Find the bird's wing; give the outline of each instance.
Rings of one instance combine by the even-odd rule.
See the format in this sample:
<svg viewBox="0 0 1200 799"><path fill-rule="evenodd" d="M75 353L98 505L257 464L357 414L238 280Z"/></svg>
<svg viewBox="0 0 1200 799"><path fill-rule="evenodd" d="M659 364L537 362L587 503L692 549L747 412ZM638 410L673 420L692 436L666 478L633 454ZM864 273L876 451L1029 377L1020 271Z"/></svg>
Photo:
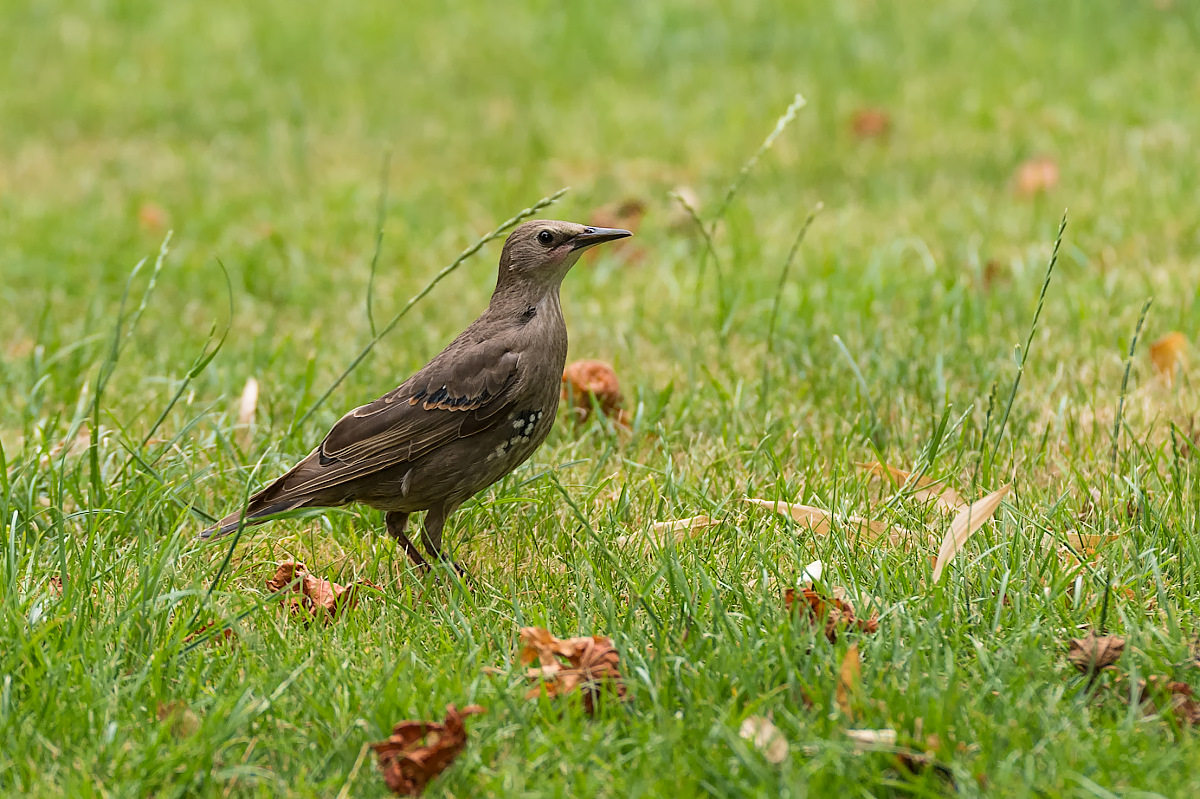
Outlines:
<svg viewBox="0 0 1200 799"><path fill-rule="evenodd" d="M511 406L510 391L516 380L520 355L495 340L476 343L455 353L453 358L437 359L392 392L347 414L337 422L308 462L314 467L295 471L282 487L288 495L311 494L418 458L451 441L478 433L491 425L493 417Z"/></svg>

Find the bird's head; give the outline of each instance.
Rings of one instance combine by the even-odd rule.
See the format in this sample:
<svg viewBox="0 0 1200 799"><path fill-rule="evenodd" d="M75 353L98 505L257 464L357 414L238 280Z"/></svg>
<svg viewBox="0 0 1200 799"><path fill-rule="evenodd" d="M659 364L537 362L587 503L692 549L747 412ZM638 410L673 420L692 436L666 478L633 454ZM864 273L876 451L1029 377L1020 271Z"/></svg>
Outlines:
<svg viewBox="0 0 1200 799"><path fill-rule="evenodd" d="M588 226L564 221L532 220L516 227L505 242L500 261L500 279L502 283L511 280L549 286L557 285L579 258L583 251L593 246L633 235L629 230Z"/></svg>

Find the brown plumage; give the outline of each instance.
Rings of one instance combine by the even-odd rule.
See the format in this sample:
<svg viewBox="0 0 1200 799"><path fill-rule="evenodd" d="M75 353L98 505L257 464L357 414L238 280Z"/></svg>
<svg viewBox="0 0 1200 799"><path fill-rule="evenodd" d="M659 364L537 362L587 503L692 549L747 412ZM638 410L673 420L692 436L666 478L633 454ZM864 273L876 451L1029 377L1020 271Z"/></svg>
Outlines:
<svg viewBox="0 0 1200 799"><path fill-rule="evenodd" d="M333 507L359 502L385 511L386 527L416 564L427 567L427 561L406 534L409 513L426 510L422 540L429 554L440 559L442 532L447 519L465 500L504 477L528 458L546 438L555 418L567 348L567 333L559 299L560 283L583 251L591 246L631 235L629 231L585 226L568 222L539 220L523 223L507 238L500 260L497 283L488 308L442 352L408 380L375 401L351 411L335 424L319 447L280 478L251 497L244 511L234 512L200 534L206 538L226 534L245 524L257 524L276 514L305 507Z"/></svg>

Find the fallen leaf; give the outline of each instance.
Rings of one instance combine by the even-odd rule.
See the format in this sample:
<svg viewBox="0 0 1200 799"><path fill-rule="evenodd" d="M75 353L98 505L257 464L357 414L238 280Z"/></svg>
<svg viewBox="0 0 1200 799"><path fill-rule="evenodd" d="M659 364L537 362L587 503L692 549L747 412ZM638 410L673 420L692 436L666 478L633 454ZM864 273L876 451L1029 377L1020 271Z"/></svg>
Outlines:
<svg viewBox="0 0 1200 799"><path fill-rule="evenodd" d="M968 505L955 490L940 480L935 480L926 476L913 477L912 473L877 462L874 463L856 463L857 467L866 471L872 476L882 478L889 476L912 498L918 501L935 501L939 507L949 511L956 511Z"/></svg>
<svg viewBox="0 0 1200 799"><path fill-rule="evenodd" d="M61 597L63 593L63 582L60 576L51 576L48 580L48 586L51 595L55 597Z"/></svg>
<svg viewBox="0 0 1200 799"><path fill-rule="evenodd" d="M851 644L844 656L839 669L839 674L836 689L836 704L843 714L852 721L854 717L851 705L851 696L857 692L861 676L861 665L858 644Z"/></svg>
<svg viewBox="0 0 1200 799"><path fill-rule="evenodd" d="M379 589L378 585L366 580L361 580L348 586L343 586L315 576L308 572L304 564L289 561L280 564L274 577L266 581L267 589L273 593L280 591L291 584L291 592L298 595L284 599L285 604L289 604L294 612L301 609L315 616L321 609L327 612L326 620L332 620L344 609L355 607L358 600L358 586L364 586ZM296 578L300 578L298 583L293 584Z"/></svg>
<svg viewBox="0 0 1200 799"><path fill-rule="evenodd" d="M239 401L239 407L237 419L237 425L244 429L242 435L243 448L249 447L251 432L250 427L253 423L255 418L259 395L259 383L254 377L248 377Z"/></svg>
<svg viewBox="0 0 1200 799"><path fill-rule="evenodd" d="M1158 373L1163 376L1168 385L1172 384L1176 370L1180 363L1184 352L1187 346L1187 338L1181 333L1176 331L1168 334L1151 343L1149 349L1151 359Z"/></svg>
<svg viewBox="0 0 1200 799"><path fill-rule="evenodd" d="M897 740L897 732L893 729L849 729L844 731L846 736L852 739L858 749L869 749L881 747L895 747Z"/></svg>
<svg viewBox="0 0 1200 799"><path fill-rule="evenodd" d="M589 216L589 225L601 227L624 229L637 234L646 211L646 204L638 198L627 198L619 203L611 203L594 209ZM627 238L611 243L603 248L592 248L585 253L585 260L600 257L601 251L609 255L618 254L627 261L642 261L646 254L645 250L636 245L635 240Z"/></svg>
<svg viewBox="0 0 1200 799"><path fill-rule="evenodd" d="M677 233L693 234L697 233L696 223L688 209L689 206L699 217L701 209L701 203L698 195L694 189L685 185L678 185L669 194L671 201L671 207L666 226Z"/></svg>
<svg viewBox="0 0 1200 799"><path fill-rule="evenodd" d="M209 645L216 644L224 644L236 642L236 636L231 628L225 627L208 641ZM214 619L210 621L185 637L183 643L188 644L200 639L218 623Z"/></svg>
<svg viewBox="0 0 1200 799"><path fill-rule="evenodd" d="M169 216L165 209L156 204L147 202L141 205L137 213L138 223L141 228L149 232L159 232L165 229L169 223Z"/></svg>
<svg viewBox="0 0 1200 799"><path fill-rule="evenodd" d="M1059 170L1056 162L1049 157L1041 156L1024 161L1018 168L1016 175L1016 189L1019 194L1029 197L1052 190L1057 185L1059 178Z"/></svg>
<svg viewBox="0 0 1200 799"><path fill-rule="evenodd" d="M863 632L871 634L878 630L878 618L874 613L866 619L856 617L854 607L846 598L845 590L838 587L833 588L833 596L826 597L809 587L800 587L800 601L797 602L795 589L786 588L784 599L786 609L790 611L796 604L803 611L813 626L823 627L825 636L831 643L836 642L839 629L854 627Z"/></svg>
<svg viewBox="0 0 1200 799"><path fill-rule="evenodd" d="M200 720L185 702L178 700L158 704L156 714L159 721L168 724L172 735L178 738L185 738L194 735L200 728Z"/></svg>
<svg viewBox="0 0 1200 799"><path fill-rule="evenodd" d="M57 442L50 450L39 459L39 463L44 467L55 461L77 457L85 453L91 447L91 429L89 423L83 422L77 429L74 437L69 440L65 438ZM102 424L98 429L97 444L103 444L108 436L110 431Z"/></svg>
<svg viewBox="0 0 1200 799"><path fill-rule="evenodd" d="M640 544L644 547L648 544L661 548L671 541L679 543L706 529L716 526L720 523L705 515L676 520L657 522L651 525L649 535L632 534L620 536L615 540L620 547L635 544Z"/></svg>
<svg viewBox="0 0 1200 799"><path fill-rule="evenodd" d="M992 518L998 509L1001 501L1011 491L1011 485L1007 485L975 502L960 512L952 522L943 539L933 570L932 578L934 583L939 581L945 567L962 547L966 540L981 528L986 522Z"/></svg>
<svg viewBox="0 0 1200 799"><path fill-rule="evenodd" d="M594 713L596 703L605 685L623 701L627 693L619 671L619 656L608 637L598 636L557 639L544 628L526 627L520 630L521 649L520 662L527 666L536 660L539 665L527 671L527 676L540 683L526 694L526 698L535 698L544 692L549 696L561 696L577 691L581 692L585 711L590 714ZM564 666L563 659L567 661L568 667Z"/></svg>
<svg viewBox="0 0 1200 799"><path fill-rule="evenodd" d="M453 703L446 706L446 715L443 723L413 720L402 721L394 725L392 735L386 740L369 744L377 756L380 768L388 788L397 795L417 796L422 793L429 781L441 774L465 748L467 739L464 721L465 717L486 712L484 708L477 705L467 706L460 712Z"/></svg>
<svg viewBox="0 0 1200 799"><path fill-rule="evenodd" d="M1096 672L1113 665L1122 655L1126 643L1124 637L1116 636L1105 636L1097 637L1092 632L1086 638L1070 640L1067 658L1079 671L1086 674Z"/></svg>
<svg viewBox="0 0 1200 799"><path fill-rule="evenodd" d="M1086 534L1073 531L1069 531L1064 534L1061 542L1053 536L1047 533L1043 533L1043 543L1048 546L1053 546L1061 543L1066 553L1078 560L1077 553L1090 557L1094 556L1099 549L1121 537L1117 534Z"/></svg>
<svg viewBox="0 0 1200 799"><path fill-rule="evenodd" d="M766 760L773 764L779 764L787 758L789 750L788 742L781 732L769 718L758 716L750 716L740 726L739 734L742 739L749 741L761 752Z"/></svg>
<svg viewBox="0 0 1200 799"><path fill-rule="evenodd" d="M821 580L823 572L823 563L819 560L807 564L802 571L800 583L810 585Z"/></svg>
<svg viewBox="0 0 1200 799"><path fill-rule="evenodd" d="M885 137L891 132L891 118L887 111L876 108L865 108L857 110L851 119L851 129L858 138L872 138Z"/></svg>
<svg viewBox="0 0 1200 799"><path fill-rule="evenodd" d="M990 292L999 282L1004 275L1000 261L992 257L985 263L982 277L984 290Z"/></svg>
<svg viewBox="0 0 1200 799"><path fill-rule="evenodd" d="M1140 703L1144 705L1149 702L1154 704L1160 714L1168 709L1181 724L1194 725L1200 724L1200 705L1194 697L1193 690L1189 684L1177 681L1171 681L1164 676L1150 675L1141 685Z"/></svg>
<svg viewBox="0 0 1200 799"><path fill-rule="evenodd" d="M36 345L33 339L25 337L13 339L6 347L6 353L8 357L15 360L26 357L34 352Z"/></svg>
<svg viewBox="0 0 1200 799"><path fill-rule="evenodd" d="M576 421L581 423L589 419L594 402L606 416L617 418L618 422L623 422L621 411L623 400L615 372L611 366L601 361L584 360L574 362L567 366L562 377L562 399L569 403L571 414Z"/></svg>
<svg viewBox="0 0 1200 799"><path fill-rule="evenodd" d="M744 498L743 501L790 517L803 526L807 526L813 533L824 534L830 532L836 522L839 526L862 532L873 538L887 535L894 527L886 522L869 520L854 515L836 516L828 511L814 506L751 498ZM907 533L899 528L894 528Z"/></svg>

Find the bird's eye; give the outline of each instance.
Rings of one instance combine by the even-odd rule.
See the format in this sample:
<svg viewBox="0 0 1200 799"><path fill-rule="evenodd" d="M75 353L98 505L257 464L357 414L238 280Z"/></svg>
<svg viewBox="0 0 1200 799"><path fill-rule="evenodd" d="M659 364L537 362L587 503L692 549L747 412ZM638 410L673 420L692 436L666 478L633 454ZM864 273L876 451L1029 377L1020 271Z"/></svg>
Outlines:
<svg viewBox="0 0 1200 799"><path fill-rule="evenodd" d="M543 230L538 233L537 238L540 243L548 247L552 243L554 238L552 233L548 230Z"/></svg>

